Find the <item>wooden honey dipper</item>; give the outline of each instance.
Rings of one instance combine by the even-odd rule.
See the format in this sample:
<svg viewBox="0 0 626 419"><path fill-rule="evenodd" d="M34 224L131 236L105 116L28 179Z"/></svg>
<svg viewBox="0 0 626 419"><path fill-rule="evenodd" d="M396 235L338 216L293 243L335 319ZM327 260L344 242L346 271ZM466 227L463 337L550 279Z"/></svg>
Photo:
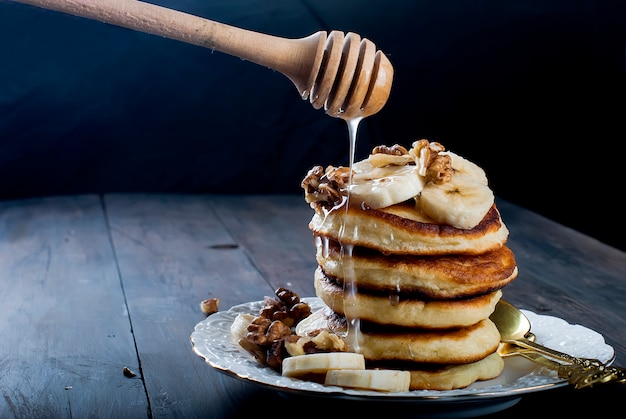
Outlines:
<svg viewBox="0 0 626 419"><path fill-rule="evenodd" d="M22 3L99 21L204 47L238 57L280 72L291 80L304 100L308 99L315 109L323 108L328 115L346 120L355 120L375 114L385 105L390 93L393 76L393 68L389 60L381 51L377 51L374 43L352 32L345 34L340 31L321 31L300 39L288 39L242 29L171 9L135 0L14 0Z"/></svg>

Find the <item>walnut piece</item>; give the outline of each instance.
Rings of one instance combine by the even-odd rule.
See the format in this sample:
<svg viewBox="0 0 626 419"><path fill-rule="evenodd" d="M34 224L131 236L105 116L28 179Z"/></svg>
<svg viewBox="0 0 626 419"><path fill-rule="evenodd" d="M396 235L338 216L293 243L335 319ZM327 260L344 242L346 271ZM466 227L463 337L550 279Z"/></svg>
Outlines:
<svg viewBox="0 0 626 419"><path fill-rule="evenodd" d="M400 145L396 144L390 147L385 145L375 146L371 154L379 154L379 153L383 154L394 155L398 156L407 155L408 153L407 149Z"/></svg>
<svg viewBox="0 0 626 419"><path fill-rule="evenodd" d="M288 336L285 340L285 348L289 354L292 356L324 352L344 352L348 350L348 345L344 338L325 329L321 329L311 333L307 336L300 336L294 335Z"/></svg>
<svg viewBox="0 0 626 419"><path fill-rule="evenodd" d="M283 359L290 354L285 350L285 340L295 335L295 326L303 319L311 315L311 307L306 303L301 301L298 294L290 290L280 287L275 292L275 297L266 296L263 301L263 307L259 310L259 314L251 320L247 327L247 331L244 337L239 340L239 344L256 358L258 362L280 372Z"/></svg>
<svg viewBox="0 0 626 419"><path fill-rule="evenodd" d="M200 307L203 313L210 315L215 313L219 311L219 299L217 298L213 298L204 300L200 303Z"/></svg>
<svg viewBox="0 0 626 419"><path fill-rule="evenodd" d="M437 154L431 161L427 168L425 178L427 182L431 181L436 184L442 184L448 182L451 178L453 173L452 162L450 156L442 154Z"/></svg>
<svg viewBox="0 0 626 419"><path fill-rule="evenodd" d="M340 167L328 166L325 171L322 166L314 166L300 184L305 191L305 201L309 203L317 202L326 203L330 205L335 205L341 203L344 198L344 195L347 191L346 187L349 181L350 175L350 168L341 166Z"/></svg>

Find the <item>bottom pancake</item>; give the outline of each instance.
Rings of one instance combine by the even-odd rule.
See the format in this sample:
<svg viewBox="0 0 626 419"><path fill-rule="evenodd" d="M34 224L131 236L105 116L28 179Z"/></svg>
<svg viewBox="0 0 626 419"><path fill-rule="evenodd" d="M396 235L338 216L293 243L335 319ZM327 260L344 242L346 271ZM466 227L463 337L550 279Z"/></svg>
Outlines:
<svg viewBox="0 0 626 419"><path fill-rule="evenodd" d="M450 390L464 388L472 384L477 381L489 380L497 377L501 374L504 368L504 362L499 353L495 352L482 359L471 363L454 365L438 366L434 368L413 368L409 363L402 366L392 366L391 368L409 370L411 378L409 390ZM386 368L390 367L383 364L379 367Z"/></svg>
<svg viewBox="0 0 626 419"><path fill-rule="evenodd" d="M319 266L314 275L314 284L317 296L328 306L340 314L374 323L408 327L435 328L445 328L469 326L489 317L493 312L502 294L501 289L475 298L452 300L434 300L424 301L416 299L405 299L398 295L368 294L359 292L353 297L346 297L343 288L336 282L324 275ZM350 304L346 304L346 298L350 298ZM348 306L351 313L345 313Z"/></svg>

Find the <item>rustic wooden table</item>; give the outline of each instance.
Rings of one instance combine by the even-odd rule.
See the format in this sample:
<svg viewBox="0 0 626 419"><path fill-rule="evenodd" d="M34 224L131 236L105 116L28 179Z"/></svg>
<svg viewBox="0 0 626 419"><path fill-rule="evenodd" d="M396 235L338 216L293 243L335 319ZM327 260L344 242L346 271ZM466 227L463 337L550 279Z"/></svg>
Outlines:
<svg viewBox="0 0 626 419"><path fill-rule="evenodd" d="M0 418L175 417L230 418L245 417L274 417L284 411L288 415L305 414L311 407L324 415L345 415L363 407L363 402L326 398L319 403L307 396L285 398L273 390L222 374L205 363L193 350L189 339L195 325L206 317L198 305L205 298L218 297L221 311L240 303L260 300L282 285L304 296L313 296L314 247L307 225L312 212L301 196L262 196L113 194L64 196L0 202L0 364ZM516 255L521 275L504 290L505 298L523 308L559 317L598 331L616 351L616 365L626 366L626 254L507 202L497 202L510 232L509 245ZM490 417L517 417L512 415L540 411L547 402L563 417L586 412L611 412L626 396L625 384L608 384L577 390L569 386L524 395L517 404ZM416 416L434 412L405 403L393 407L399 416ZM371 412L389 412L388 403L368 403ZM138 374L131 379L123 374L124 366Z"/></svg>

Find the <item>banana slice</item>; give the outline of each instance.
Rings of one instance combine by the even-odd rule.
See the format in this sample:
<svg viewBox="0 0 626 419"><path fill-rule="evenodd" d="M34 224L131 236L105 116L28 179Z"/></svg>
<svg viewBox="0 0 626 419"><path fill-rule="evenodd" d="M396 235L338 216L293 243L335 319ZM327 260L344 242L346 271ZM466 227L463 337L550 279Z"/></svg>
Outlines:
<svg viewBox="0 0 626 419"><path fill-rule="evenodd" d="M398 392L409 391L411 376L409 371L376 369L360 370L349 370L344 369L340 370L332 370L327 372L324 385L334 385L349 388L363 389L388 392Z"/></svg>
<svg viewBox="0 0 626 419"><path fill-rule="evenodd" d="M314 374L326 374L328 370L345 369L365 369L365 361L363 355L351 352L331 352L327 353L318 353L293 356L285 358L282 363L282 375L289 377L299 377Z"/></svg>
<svg viewBox="0 0 626 419"><path fill-rule="evenodd" d="M484 183L471 176L455 173L449 181L442 184L435 184L430 182L424 187L416 204L420 206L422 212L437 222L450 225L460 229L470 229L478 225L493 205L495 197L491 189Z"/></svg>
<svg viewBox="0 0 626 419"><path fill-rule="evenodd" d="M239 313L235 318L230 328L231 335L237 340L244 338L248 332L247 328L253 320L255 316L245 313Z"/></svg>
<svg viewBox="0 0 626 419"><path fill-rule="evenodd" d="M350 189L350 199L362 206L372 209L379 209L403 202L414 197L420 193L424 186L424 178L419 175L417 165L391 165L380 167L373 165L367 158L352 165L354 172Z"/></svg>
<svg viewBox="0 0 626 419"><path fill-rule="evenodd" d="M451 165L455 173L468 176L473 178L477 180L486 185L488 185L488 179L485 172L481 167L470 161L452 152L448 151L444 151L439 154L449 155L451 160Z"/></svg>

